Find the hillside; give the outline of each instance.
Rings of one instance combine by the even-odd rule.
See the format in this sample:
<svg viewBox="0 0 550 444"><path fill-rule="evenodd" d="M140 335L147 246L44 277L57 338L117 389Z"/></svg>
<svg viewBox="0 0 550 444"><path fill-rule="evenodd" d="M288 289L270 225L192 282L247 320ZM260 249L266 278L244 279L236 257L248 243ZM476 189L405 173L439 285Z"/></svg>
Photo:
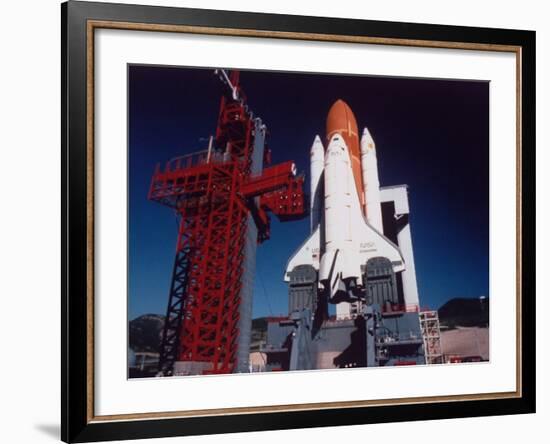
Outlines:
<svg viewBox="0 0 550 444"><path fill-rule="evenodd" d="M455 298L450 300L440 307L438 311L440 323L441 325L451 329L459 326L464 327L487 327L489 323L489 298L481 300L478 298Z"/></svg>
<svg viewBox="0 0 550 444"><path fill-rule="evenodd" d="M164 316L156 314L145 314L129 322L129 346L135 352L147 352L158 353L159 351L163 325L164 325ZM251 349L255 350L259 349L260 345L265 342L267 326L267 318L257 318L252 320Z"/></svg>
<svg viewBox="0 0 550 444"><path fill-rule="evenodd" d="M147 352L158 353L160 348L160 342L162 333L162 329L164 325L164 316L156 314L145 314L129 322L129 347L135 352Z"/></svg>

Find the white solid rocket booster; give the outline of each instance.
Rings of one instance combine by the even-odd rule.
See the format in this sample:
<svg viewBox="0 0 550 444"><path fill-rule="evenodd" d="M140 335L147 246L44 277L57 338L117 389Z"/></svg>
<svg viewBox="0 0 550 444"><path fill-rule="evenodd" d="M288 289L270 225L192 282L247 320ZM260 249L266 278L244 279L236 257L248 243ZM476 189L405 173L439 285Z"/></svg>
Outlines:
<svg viewBox="0 0 550 444"><path fill-rule="evenodd" d="M324 147L318 134L315 138L310 151L311 160L310 167L311 176L310 187L310 214L311 232L313 232L321 220L323 208L323 184L321 180L324 168Z"/></svg>
<svg viewBox="0 0 550 444"><path fill-rule="evenodd" d="M361 161L365 200L365 211L367 220L378 232L383 233L383 229L381 209L380 192L376 151L376 147L373 139L367 127L365 127L362 136L360 144L361 148Z"/></svg>

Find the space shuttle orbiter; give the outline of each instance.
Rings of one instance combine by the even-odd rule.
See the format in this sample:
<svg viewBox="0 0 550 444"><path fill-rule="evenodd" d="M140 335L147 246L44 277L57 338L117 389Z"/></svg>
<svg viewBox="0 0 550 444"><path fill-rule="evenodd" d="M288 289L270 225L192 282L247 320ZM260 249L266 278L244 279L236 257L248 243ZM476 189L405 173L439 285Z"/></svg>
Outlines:
<svg viewBox="0 0 550 444"><path fill-rule="evenodd" d="M370 258L381 257L389 259L395 273L405 270L404 259L398 247L383 235L376 150L374 142L366 127L359 143L358 128L354 114L344 101L338 100L332 106L327 116L326 131L326 150L319 136L315 137L311 150L311 235L288 261L284 280L289 281L289 274L297 265L310 265L318 271L319 286L327 292L329 301L336 302L359 296L365 290L362 268Z"/></svg>

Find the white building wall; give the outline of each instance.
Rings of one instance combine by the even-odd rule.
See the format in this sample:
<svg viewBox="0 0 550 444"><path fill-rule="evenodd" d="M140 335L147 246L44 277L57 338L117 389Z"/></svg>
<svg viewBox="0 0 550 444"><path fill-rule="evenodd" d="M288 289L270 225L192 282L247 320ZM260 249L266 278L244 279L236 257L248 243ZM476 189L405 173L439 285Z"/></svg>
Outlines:
<svg viewBox="0 0 550 444"><path fill-rule="evenodd" d="M404 218L405 225L397 232L397 241L405 262L406 269L402 273L404 300L405 305L419 305L419 300L415 266L410 226L408 218L409 214L408 189L407 185L398 185L396 186L384 187L380 189L381 193L381 202L394 202L396 219Z"/></svg>

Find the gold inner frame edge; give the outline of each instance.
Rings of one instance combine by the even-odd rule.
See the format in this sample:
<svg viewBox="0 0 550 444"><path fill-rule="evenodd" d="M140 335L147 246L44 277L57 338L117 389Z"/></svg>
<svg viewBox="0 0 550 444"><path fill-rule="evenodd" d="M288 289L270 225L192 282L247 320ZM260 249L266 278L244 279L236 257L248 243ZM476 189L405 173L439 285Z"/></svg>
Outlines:
<svg viewBox="0 0 550 444"><path fill-rule="evenodd" d="M87 145L86 149L87 165L87 298L87 423L98 422L171 418L180 418L285 412L293 412L307 410L322 410L338 408L352 408L429 403L453 402L518 398L522 396L521 373L522 352L521 348L522 334L521 250L522 246L521 233L521 203L522 195L521 191L522 113L521 102L522 79L521 75L522 61L522 46L464 42L457 42L341 35L246 29L140 23L118 21L88 20L86 52L87 66L87 130ZM94 410L94 234L94 31L99 28L140 31L167 32L244 37L271 38L346 43L352 43L450 49L455 49L514 53L516 57L516 391L481 394L473 394L400 398L380 400L346 401L247 407L238 407L162 412L150 412L95 416Z"/></svg>

